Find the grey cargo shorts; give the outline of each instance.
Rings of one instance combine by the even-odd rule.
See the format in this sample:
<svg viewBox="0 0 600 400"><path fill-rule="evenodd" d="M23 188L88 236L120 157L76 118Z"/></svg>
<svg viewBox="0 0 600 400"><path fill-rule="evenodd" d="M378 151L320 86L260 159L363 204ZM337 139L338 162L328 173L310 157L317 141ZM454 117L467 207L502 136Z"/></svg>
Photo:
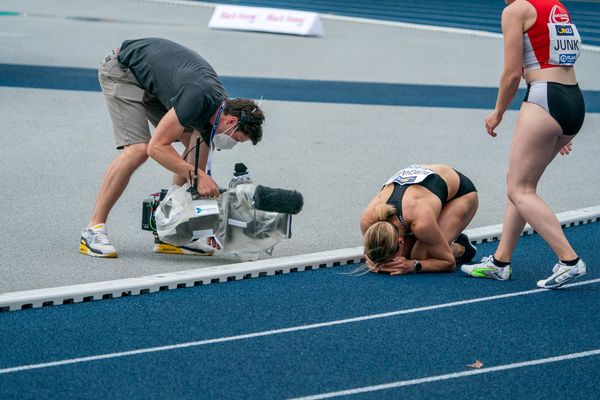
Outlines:
<svg viewBox="0 0 600 400"><path fill-rule="evenodd" d="M131 71L121 66L117 59L120 49L115 49L101 61L98 72L99 81L109 110L113 125L115 140L117 149L121 149L128 145L140 143L148 143L151 136L148 121L152 123L155 127L167 111L157 98L147 92L139 83Z"/></svg>

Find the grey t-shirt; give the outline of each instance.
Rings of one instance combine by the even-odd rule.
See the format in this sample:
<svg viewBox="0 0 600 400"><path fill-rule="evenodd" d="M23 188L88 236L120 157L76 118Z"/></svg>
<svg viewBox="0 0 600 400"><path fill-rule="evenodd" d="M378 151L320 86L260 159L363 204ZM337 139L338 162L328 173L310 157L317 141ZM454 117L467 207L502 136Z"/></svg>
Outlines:
<svg viewBox="0 0 600 400"><path fill-rule="evenodd" d="M122 44L118 60L123 67L130 69L138 81L146 91L155 96L168 111L173 106L180 123L185 127L198 130L205 134L210 118L227 95L222 83L211 65L194 51L169 40L158 38L146 38L134 40L126 40Z"/></svg>

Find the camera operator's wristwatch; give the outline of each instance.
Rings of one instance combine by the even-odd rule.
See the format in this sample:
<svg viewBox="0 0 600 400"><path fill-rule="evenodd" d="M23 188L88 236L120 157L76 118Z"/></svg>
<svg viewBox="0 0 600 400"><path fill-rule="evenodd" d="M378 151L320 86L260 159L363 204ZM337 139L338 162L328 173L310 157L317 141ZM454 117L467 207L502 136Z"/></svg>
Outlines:
<svg viewBox="0 0 600 400"><path fill-rule="evenodd" d="M416 260L414 260L413 271L413 273L417 273L421 272L422 268L422 265L420 261Z"/></svg>

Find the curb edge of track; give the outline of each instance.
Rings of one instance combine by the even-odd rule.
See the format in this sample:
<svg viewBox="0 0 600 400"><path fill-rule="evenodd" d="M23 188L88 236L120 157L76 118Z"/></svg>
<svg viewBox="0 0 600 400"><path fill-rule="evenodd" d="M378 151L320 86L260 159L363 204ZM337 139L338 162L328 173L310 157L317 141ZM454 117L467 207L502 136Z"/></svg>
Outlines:
<svg viewBox="0 0 600 400"><path fill-rule="evenodd" d="M274 258L209 267L177 272L159 274L134 278L96 282L67 286L20 291L0 294L0 312L19 310L108 299L203 285L297 272L340 266L364 262L362 246L278 258ZM556 214L563 228L600 221L600 205ZM481 243L497 241L501 237L502 224L470 229L465 231L473 243ZM522 234L527 235L533 234L534 230L527 224Z"/></svg>

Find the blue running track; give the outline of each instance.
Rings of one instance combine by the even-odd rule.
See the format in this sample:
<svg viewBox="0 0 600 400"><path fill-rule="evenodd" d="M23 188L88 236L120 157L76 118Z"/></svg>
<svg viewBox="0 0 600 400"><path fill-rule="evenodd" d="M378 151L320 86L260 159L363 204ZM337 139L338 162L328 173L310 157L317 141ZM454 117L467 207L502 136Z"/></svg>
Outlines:
<svg viewBox="0 0 600 400"><path fill-rule="evenodd" d="M597 398L600 375L600 273L600 222L565 229L571 244L587 262L590 273L571 286L557 292L538 289L534 282L549 275L556 259L538 235L522 237L513 259L513 280L504 282L469 278L460 272L393 277L374 274L357 275L355 265L203 286L111 300L0 313L0 399L78 399L101 398L134 399L282 399L309 396L316 398L390 399L409 398L432 399L588 399ZM259 92L273 100L473 108L493 108L497 88L231 77L223 77L231 96L246 97ZM315 0L281 1L222 1L218 3L292 8L351 16L498 32L502 0L465 1L355 1ZM0 64L0 86L72 90L99 91L95 69ZM600 2L566 2L587 44L600 46ZM600 91L584 91L588 112L600 112ZM496 242L479 245L478 258L494 252ZM468 367L478 359L484 364L478 369ZM519 105L520 94L511 108Z"/></svg>
<svg viewBox="0 0 600 400"><path fill-rule="evenodd" d="M537 289L534 282L548 275L555 260L550 250L536 234L522 238L513 259L514 279L504 282L470 278L460 272L396 277L375 274L351 275L356 265L232 282L117 299L22 311L0 313L0 399L56 399L73 398L282 399L349 390L343 397L363 399L434 398L471 399L476 398L595 399L600 375L600 330L596 329L600 313L600 255L600 222L565 229L569 240L587 262L591 272L577 281L577 285L558 291ZM477 258L494 251L496 243L480 244ZM484 364L481 369L467 367L478 359Z"/></svg>

